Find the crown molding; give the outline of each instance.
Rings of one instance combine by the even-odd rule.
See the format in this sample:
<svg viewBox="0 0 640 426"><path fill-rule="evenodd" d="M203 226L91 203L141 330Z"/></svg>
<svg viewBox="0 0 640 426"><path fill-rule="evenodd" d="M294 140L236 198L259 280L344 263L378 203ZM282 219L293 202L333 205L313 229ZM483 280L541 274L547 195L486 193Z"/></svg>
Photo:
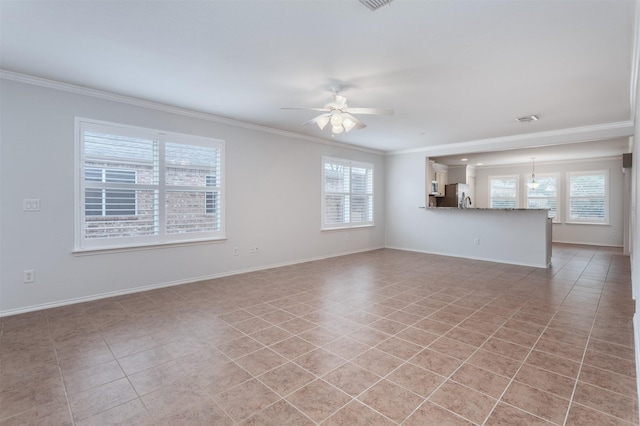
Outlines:
<svg viewBox="0 0 640 426"><path fill-rule="evenodd" d="M414 153L424 153L430 156L438 156L460 154L470 154L482 152L539 147L544 146L566 144L633 136L634 132L634 121L625 121L588 126L525 134L448 144L438 145L409 150L388 152L387 155L392 155Z"/></svg>
<svg viewBox="0 0 640 426"><path fill-rule="evenodd" d="M384 155L383 151L375 150L344 143L273 128L220 116L209 113L182 108L170 105L127 96L62 82L0 69L0 79L3 79L56 90L105 100L139 107L207 121L250 130L303 140L309 142L332 146L379 155Z"/></svg>
<svg viewBox="0 0 640 426"><path fill-rule="evenodd" d="M543 165L561 165L582 163L586 163L606 161L621 161L621 155L616 156L604 156L598 157L563 160L536 161L536 167ZM532 162L517 162L517 163L490 165L475 166L476 170L485 170L505 168L524 167L530 167ZM536 172L536 176L545 174Z"/></svg>

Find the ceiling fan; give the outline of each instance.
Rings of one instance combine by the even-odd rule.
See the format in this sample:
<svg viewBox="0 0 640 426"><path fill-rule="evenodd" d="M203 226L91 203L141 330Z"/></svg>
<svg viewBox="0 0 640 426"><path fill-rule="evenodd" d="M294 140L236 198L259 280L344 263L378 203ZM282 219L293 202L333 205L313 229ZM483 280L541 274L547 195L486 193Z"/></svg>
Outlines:
<svg viewBox="0 0 640 426"><path fill-rule="evenodd" d="M333 96L331 101L321 108L281 108L285 109L307 110L314 111L322 111L322 114L301 124L304 125L312 123L317 124L321 130L325 128L327 124L331 124L332 135L348 132L354 128L361 129L367 126L352 114L392 115L395 112L391 109L379 108L357 108L349 107L347 98L339 94L342 90L342 86L333 86L331 89Z"/></svg>

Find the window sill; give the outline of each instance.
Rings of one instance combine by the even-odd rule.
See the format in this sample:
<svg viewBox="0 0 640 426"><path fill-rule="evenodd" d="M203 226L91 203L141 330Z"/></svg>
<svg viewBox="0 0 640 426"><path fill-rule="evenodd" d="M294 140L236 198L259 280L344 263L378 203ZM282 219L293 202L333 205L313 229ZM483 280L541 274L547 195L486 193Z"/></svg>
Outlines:
<svg viewBox="0 0 640 426"><path fill-rule="evenodd" d="M149 244L145 245L144 244L132 246L120 247L107 247L95 248L75 249L71 252L75 256L85 256L105 254L125 252L140 251L178 247L211 244L217 244L227 242L226 236L222 238L182 241Z"/></svg>

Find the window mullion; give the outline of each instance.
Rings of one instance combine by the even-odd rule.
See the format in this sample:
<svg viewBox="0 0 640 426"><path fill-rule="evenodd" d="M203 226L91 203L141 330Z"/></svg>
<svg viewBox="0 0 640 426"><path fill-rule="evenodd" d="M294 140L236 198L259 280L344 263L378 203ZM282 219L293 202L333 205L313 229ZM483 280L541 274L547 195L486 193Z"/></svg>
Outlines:
<svg viewBox="0 0 640 426"><path fill-rule="evenodd" d="M158 236L162 242L166 239L166 219L167 215L166 208L166 157L166 142L161 138L159 138L158 145L158 158L156 159L158 178L157 202L158 220Z"/></svg>
<svg viewBox="0 0 640 426"><path fill-rule="evenodd" d="M349 226L352 226L353 208L353 181L352 183L353 177L353 164L350 164L349 169L349 176L348 185L349 185L347 193L349 197L349 207L348 212L349 216L346 221Z"/></svg>

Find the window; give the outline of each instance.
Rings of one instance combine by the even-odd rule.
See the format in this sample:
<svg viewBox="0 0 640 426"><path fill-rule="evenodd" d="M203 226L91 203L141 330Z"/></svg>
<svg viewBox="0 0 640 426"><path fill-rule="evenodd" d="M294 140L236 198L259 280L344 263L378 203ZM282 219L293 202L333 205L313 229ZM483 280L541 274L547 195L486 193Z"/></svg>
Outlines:
<svg viewBox="0 0 640 426"><path fill-rule="evenodd" d="M373 225L373 165L346 160L323 157L323 197L322 201L323 211L323 229L347 228L351 227Z"/></svg>
<svg viewBox="0 0 640 426"><path fill-rule="evenodd" d="M536 175L536 182L540 184L537 188L533 189L525 185L525 188L527 200L527 208L533 209L536 208L543 208L548 209L548 217L552 219L555 223L559 218L557 209L558 187L558 179L556 175ZM528 176L526 180L526 184L531 183L531 176Z"/></svg>
<svg viewBox="0 0 640 426"><path fill-rule="evenodd" d="M517 208L518 190L518 176L489 176L490 208Z"/></svg>
<svg viewBox="0 0 640 426"><path fill-rule="evenodd" d="M588 223L607 224L609 219L608 216L608 171L594 171L592 172L572 172L567 174L568 188L568 215L567 222L572 223Z"/></svg>
<svg viewBox="0 0 640 426"><path fill-rule="evenodd" d="M77 199L76 250L127 247L224 238L223 215L223 141L207 138L169 133L114 124L77 119L78 137L78 162Z"/></svg>

